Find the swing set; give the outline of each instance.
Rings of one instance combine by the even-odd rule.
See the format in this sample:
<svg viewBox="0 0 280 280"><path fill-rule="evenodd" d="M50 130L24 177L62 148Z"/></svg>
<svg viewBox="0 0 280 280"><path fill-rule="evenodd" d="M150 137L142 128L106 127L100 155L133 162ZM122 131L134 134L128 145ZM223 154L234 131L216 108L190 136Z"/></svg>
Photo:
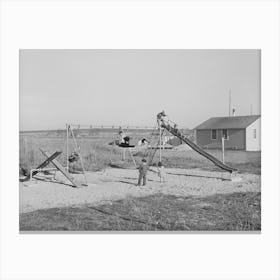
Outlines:
<svg viewBox="0 0 280 280"><path fill-rule="evenodd" d="M25 170L25 178L22 179L23 182L28 180L32 181L37 174L37 177L39 173L46 175L52 175L50 180L54 182L64 183L56 179L56 172L60 171L63 176L71 183L71 186L75 187L88 186L88 181L86 175L83 159L81 152L80 146L77 141L72 125L66 124L66 168L56 158L61 155L62 151L56 151L52 154L40 148L41 152L46 159L40 164L35 168L29 171ZM84 178L84 182L78 182L70 173L70 164L80 161ZM70 142L71 137L72 138L74 149L70 154ZM50 163L54 167L47 167ZM46 179L46 177L40 179ZM35 178L39 179L38 177Z"/></svg>

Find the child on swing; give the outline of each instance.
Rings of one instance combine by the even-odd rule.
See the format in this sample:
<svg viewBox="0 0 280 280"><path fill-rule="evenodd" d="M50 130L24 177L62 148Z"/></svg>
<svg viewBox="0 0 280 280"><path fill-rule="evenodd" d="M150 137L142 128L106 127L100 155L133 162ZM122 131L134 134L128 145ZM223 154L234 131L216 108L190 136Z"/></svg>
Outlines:
<svg viewBox="0 0 280 280"><path fill-rule="evenodd" d="M166 182L165 177L166 177L166 173L165 172L164 167L161 162L158 162L158 175L160 179L160 182Z"/></svg>

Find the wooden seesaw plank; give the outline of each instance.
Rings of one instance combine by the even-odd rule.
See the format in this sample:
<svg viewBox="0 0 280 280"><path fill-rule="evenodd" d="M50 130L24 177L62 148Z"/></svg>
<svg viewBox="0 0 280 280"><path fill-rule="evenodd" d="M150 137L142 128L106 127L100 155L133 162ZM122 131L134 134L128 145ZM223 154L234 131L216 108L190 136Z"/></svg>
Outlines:
<svg viewBox="0 0 280 280"><path fill-rule="evenodd" d="M57 151L50 156L42 163L37 167L35 168L37 169L41 169L48 165L51 162L62 153L61 151ZM36 175L39 171L35 171L31 174L33 175Z"/></svg>
<svg viewBox="0 0 280 280"><path fill-rule="evenodd" d="M43 155L47 157L47 160L53 164L59 171L61 171L64 176L72 183L74 187L78 187L77 183L74 181L74 177L72 177L69 173L55 158L51 159L50 160L51 156L47 151L45 151L40 148L39 149L42 153Z"/></svg>
<svg viewBox="0 0 280 280"><path fill-rule="evenodd" d="M37 166L36 171L35 169L32 173L32 176L35 175L40 172L40 169L42 169L48 165L48 164L62 153L61 151L57 151L50 156L43 162L39 165ZM24 178L20 180L21 182L28 181L30 178L30 172L32 171L27 171L27 173Z"/></svg>

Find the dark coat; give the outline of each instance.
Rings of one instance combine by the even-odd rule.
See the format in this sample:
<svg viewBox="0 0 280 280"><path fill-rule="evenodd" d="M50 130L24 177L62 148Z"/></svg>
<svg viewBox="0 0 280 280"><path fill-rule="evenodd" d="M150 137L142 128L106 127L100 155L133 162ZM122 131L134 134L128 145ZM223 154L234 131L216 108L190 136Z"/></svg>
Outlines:
<svg viewBox="0 0 280 280"><path fill-rule="evenodd" d="M149 165L148 167L147 163L141 163L138 168L139 169L139 173L143 174L147 174L147 173L149 169Z"/></svg>

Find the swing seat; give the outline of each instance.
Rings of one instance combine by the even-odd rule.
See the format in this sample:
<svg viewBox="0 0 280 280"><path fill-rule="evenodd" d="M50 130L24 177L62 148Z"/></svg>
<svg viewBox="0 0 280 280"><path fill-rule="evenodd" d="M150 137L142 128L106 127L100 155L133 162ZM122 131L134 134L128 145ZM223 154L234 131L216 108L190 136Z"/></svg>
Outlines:
<svg viewBox="0 0 280 280"><path fill-rule="evenodd" d="M130 148L135 147L135 145L131 145L127 143L121 143L117 146L124 148Z"/></svg>
<svg viewBox="0 0 280 280"><path fill-rule="evenodd" d="M69 162L71 163L77 161L78 161L79 157L80 156L76 153L74 153L70 155L68 159Z"/></svg>

